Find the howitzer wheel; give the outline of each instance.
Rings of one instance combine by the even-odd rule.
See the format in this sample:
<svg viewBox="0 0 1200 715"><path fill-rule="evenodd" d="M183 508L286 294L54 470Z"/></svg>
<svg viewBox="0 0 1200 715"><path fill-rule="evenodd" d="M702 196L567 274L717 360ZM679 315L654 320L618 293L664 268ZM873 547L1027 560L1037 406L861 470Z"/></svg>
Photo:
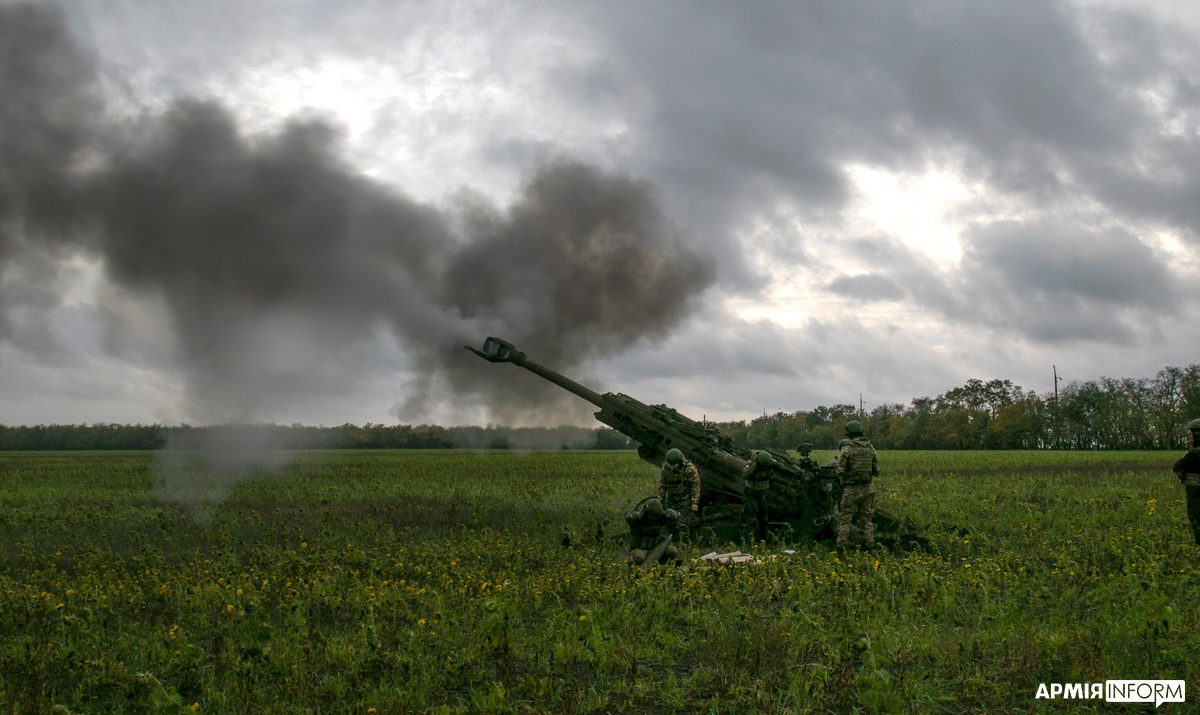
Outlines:
<svg viewBox="0 0 1200 715"><path fill-rule="evenodd" d="M635 504L631 511L636 511L642 507L645 503L652 499L657 499L657 496L652 495L645 497Z"/></svg>

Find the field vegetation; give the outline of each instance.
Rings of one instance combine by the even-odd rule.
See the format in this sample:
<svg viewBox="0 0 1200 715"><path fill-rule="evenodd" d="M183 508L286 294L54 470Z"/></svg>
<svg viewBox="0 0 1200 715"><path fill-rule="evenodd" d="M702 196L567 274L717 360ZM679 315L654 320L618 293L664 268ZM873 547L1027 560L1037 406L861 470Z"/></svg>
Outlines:
<svg viewBox="0 0 1200 715"><path fill-rule="evenodd" d="M655 471L627 451L522 453L443 451L296 452L271 467L217 466L189 452L0 453L0 712L15 713L580 713L1111 712L1105 702L1034 700L1039 683L1148 678L1200 681L1200 558L1187 535L1181 490L1166 467L1178 455L1152 452L881 452L880 504L927 525L929 551L853 553L840 558L823 545L757 544L758 564L708 567L690 562L709 548L692 546L684 566L643 570L626 565L623 512L654 487Z"/></svg>

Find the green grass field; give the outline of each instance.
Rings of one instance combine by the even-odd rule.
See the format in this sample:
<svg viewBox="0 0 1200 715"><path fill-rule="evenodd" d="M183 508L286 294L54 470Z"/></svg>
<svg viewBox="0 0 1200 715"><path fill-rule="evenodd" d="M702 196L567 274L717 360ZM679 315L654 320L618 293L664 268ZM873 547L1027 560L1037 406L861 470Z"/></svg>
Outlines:
<svg viewBox="0 0 1200 715"><path fill-rule="evenodd" d="M187 456L146 453L2 453L0 469L0 712L13 713L601 713L890 712L911 713L1137 712L1145 706L1034 699L1039 683L1103 682L1108 679L1186 679L1189 705L1165 704L1157 712L1185 712L1200 694L1200 550L1189 542L1181 490L1167 468L1176 453L883 452L878 502L891 511L929 525L930 552L835 554L811 544L756 565L642 570L626 565L623 512L654 488L656 472L628 452L481 453L396 451L303 453L273 466L250 468L243 482ZM764 558L784 547L756 548Z"/></svg>

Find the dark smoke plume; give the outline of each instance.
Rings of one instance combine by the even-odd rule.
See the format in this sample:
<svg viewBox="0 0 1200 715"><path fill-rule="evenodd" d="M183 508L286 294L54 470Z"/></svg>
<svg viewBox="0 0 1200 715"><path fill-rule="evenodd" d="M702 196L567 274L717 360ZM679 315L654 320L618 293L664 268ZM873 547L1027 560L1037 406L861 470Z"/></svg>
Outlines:
<svg viewBox="0 0 1200 715"><path fill-rule="evenodd" d="M61 13L51 7L27 5L0 6L0 161L0 340L18 340L15 315L20 308L43 309L53 302L54 257L61 252L79 208L76 197L80 162L86 155L93 127L83 118L94 116L100 105L92 91L93 63L65 30ZM13 263L22 257L25 269L13 271Z"/></svg>
<svg viewBox="0 0 1200 715"><path fill-rule="evenodd" d="M688 250L659 209L648 185L565 159L552 160L532 170L521 197L506 211L477 198L462 198L451 211L424 206L359 173L340 157L337 130L321 121L293 121L267 136L248 136L225 108L209 100L181 99L134 134L99 125L98 111L84 111L94 95L91 64L65 33L61 14L41 6L0 6L0 43L6 82L16 92L0 115L0 151L6 161L0 177L0 256L20 261L35 252L74 250L101 258L110 280L134 294L163 301L175 329L176 357L187 374L191 413L203 421L249 420L295 395L342 388L354 381L344 356L382 330L395 336L424 375L421 388L396 397L413 410L441 386L488 403L511 417L536 408L549 391L532 391L514 375L489 367L461 348L491 334L502 335L546 363L569 371L594 356L608 356L673 328L713 279L711 262ZM13 304L2 293L1 315Z"/></svg>
<svg viewBox="0 0 1200 715"><path fill-rule="evenodd" d="M440 289L444 302L465 318L492 323L518 347L546 365L567 370L589 357L613 355L642 339L654 339L668 331L692 309L694 297L714 280L713 265L685 247L654 203L649 185L608 175L578 163L561 161L542 165L525 186L524 195L503 216L480 206L470 212L468 241L450 256ZM424 355L424 365L438 367L458 392L490 392L495 411L502 405L509 417L533 410L564 393L540 381L481 369L476 356L463 352ZM505 378L513 380L501 395L498 387ZM587 408L572 397L564 402Z"/></svg>

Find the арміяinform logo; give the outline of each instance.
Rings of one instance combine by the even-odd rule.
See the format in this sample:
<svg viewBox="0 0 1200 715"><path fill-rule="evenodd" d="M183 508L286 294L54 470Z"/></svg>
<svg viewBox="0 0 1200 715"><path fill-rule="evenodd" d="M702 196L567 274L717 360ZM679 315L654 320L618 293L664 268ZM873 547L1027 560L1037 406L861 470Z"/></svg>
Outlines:
<svg viewBox="0 0 1200 715"><path fill-rule="evenodd" d="M1092 699L1115 703L1153 703L1157 707L1165 702L1185 702L1185 680L1108 680L1103 683L1041 683L1034 698L1042 699L1087 700Z"/></svg>

